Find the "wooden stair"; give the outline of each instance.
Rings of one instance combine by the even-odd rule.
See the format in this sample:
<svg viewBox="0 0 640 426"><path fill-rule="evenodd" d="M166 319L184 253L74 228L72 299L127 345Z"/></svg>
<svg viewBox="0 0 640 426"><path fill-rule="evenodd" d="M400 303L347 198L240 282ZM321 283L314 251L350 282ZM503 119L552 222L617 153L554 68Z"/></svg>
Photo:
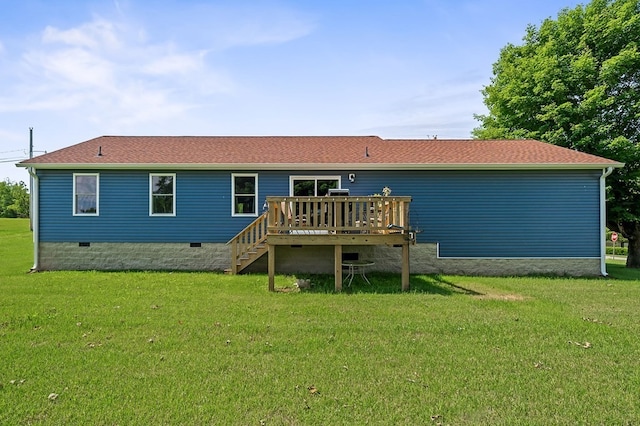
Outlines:
<svg viewBox="0 0 640 426"><path fill-rule="evenodd" d="M231 268L224 271L231 274L237 274L246 268L268 252L268 247L266 242L267 236L267 223L268 213L265 212L253 222L246 227L231 240L226 244L230 244L232 248L231 253Z"/></svg>
<svg viewBox="0 0 640 426"><path fill-rule="evenodd" d="M238 258L237 264L238 272L243 270L261 257L268 252L268 248L266 242L258 244Z"/></svg>

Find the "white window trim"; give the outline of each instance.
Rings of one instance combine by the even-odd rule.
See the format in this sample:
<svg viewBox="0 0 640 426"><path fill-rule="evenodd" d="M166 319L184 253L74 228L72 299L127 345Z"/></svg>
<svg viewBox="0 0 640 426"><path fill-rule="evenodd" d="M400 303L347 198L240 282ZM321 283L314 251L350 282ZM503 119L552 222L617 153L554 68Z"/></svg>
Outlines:
<svg viewBox="0 0 640 426"><path fill-rule="evenodd" d="M294 193L294 180L314 180L315 182L314 190L317 190L317 180L338 180L338 189L342 189L341 182L341 176L337 175L338 176L311 175L297 175L295 176L290 176L290 189L289 193L292 197ZM319 195L323 196L327 194L325 194ZM320 196L317 194L314 196Z"/></svg>
<svg viewBox="0 0 640 426"><path fill-rule="evenodd" d="M231 178L231 189L232 193L231 200L231 213L232 217L258 217L258 173L232 173ZM255 211L251 213L235 213L235 177L253 177L255 181L254 198ZM248 194L240 194L245 196Z"/></svg>
<svg viewBox="0 0 640 426"><path fill-rule="evenodd" d="M72 208L73 216L99 216L99 202L100 196L99 192L100 184L100 177L99 173L73 173L73 204ZM96 213L78 213L77 209L76 176L96 176Z"/></svg>
<svg viewBox="0 0 640 426"><path fill-rule="evenodd" d="M177 197L176 190L176 173L149 173L149 216L156 217L176 217L176 201ZM172 178L173 193L172 208L172 213L169 214L165 213L153 213L153 177L157 176L171 176Z"/></svg>

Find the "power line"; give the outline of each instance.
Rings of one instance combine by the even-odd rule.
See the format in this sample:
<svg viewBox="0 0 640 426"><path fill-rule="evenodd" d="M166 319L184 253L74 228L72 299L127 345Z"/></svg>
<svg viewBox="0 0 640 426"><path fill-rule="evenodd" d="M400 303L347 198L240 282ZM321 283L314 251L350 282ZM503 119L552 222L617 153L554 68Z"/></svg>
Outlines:
<svg viewBox="0 0 640 426"><path fill-rule="evenodd" d="M27 159L26 157L22 157L20 158L0 158L0 163L8 163L22 161Z"/></svg>

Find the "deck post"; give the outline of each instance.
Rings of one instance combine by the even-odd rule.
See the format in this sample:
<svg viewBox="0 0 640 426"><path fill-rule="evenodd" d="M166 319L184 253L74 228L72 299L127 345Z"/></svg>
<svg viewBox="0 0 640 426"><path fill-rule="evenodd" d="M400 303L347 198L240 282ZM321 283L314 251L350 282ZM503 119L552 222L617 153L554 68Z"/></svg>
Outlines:
<svg viewBox="0 0 640 426"><path fill-rule="evenodd" d="M231 271L234 276L238 273L238 267L237 263L238 261L237 256L237 252L238 248L237 241L234 239L232 243L231 250Z"/></svg>
<svg viewBox="0 0 640 426"><path fill-rule="evenodd" d="M408 242L402 245L402 275L401 279L402 283L402 291L408 291L410 287L410 269L409 244Z"/></svg>
<svg viewBox="0 0 640 426"><path fill-rule="evenodd" d="M335 286L335 292L341 292L342 288L342 249L342 245L334 245L334 264Z"/></svg>
<svg viewBox="0 0 640 426"><path fill-rule="evenodd" d="M271 244L268 244L268 281L269 291L273 292L275 289L275 246Z"/></svg>

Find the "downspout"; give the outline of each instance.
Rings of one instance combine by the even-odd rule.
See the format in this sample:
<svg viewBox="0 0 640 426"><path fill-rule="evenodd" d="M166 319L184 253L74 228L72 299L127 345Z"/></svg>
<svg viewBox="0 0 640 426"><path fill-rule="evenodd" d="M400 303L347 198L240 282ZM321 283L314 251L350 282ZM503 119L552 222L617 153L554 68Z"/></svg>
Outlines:
<svg viewBox="0 0 640 426"><path fill-rule="evenodd" d="M607 276L608 274L606 270L606 190L605 181L606 177L610 175L613 171L613 167L609 167L604 169L600 178L600 225L601 229L600 236L601 258L601 276Z"/></svg>
<svg viewBox="0 0 640 426"><path fill-rule="evenodd" d="M34 249L34 263L31 269L32 272L38 271L39 267L39 179L33 168L28 168L28 172L31 177L32 184L31 187L31 208L30 208L32 217L31 221L32 225Z"/></svg>

